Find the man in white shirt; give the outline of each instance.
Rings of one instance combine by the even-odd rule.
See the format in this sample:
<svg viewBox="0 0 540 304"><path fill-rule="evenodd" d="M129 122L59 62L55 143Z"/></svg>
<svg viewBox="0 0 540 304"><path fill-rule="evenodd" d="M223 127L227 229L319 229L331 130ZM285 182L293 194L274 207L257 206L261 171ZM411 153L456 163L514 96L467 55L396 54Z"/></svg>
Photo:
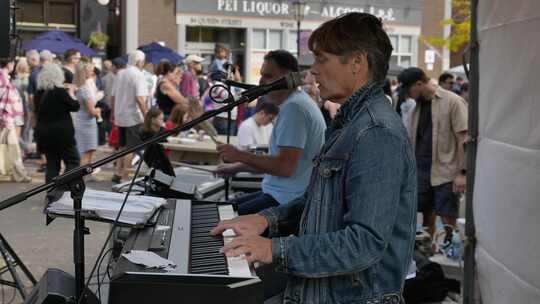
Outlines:
<svg viewBox="0 0 540 304"><path fill-rule="evenodd" d="M273 126L272 122L279 112L279 107L272 103L268 102L262 102L257 105L255 114L241 123L239 129L237 137L237 146L241 149L245 149L251 145L268 145L272 131Z"/></svg>
<svg viewBox="0 0 540 304"><path fill-rule="evenodd" d="M141 142L139 131L144 120L144 116L147 112L146 99L149 94L147 84L142 70L145 64L145 54L141 51L137 50L130 53L128 57L128 66L117 74L112 93L111 102L115 123L118 127L119 135L119 145L121 148L133 146ZM113 182L127 181L128 173L126 169L130 167L133 155L129 154L121 158L117 162L115 176L113 176Z"/></svg>

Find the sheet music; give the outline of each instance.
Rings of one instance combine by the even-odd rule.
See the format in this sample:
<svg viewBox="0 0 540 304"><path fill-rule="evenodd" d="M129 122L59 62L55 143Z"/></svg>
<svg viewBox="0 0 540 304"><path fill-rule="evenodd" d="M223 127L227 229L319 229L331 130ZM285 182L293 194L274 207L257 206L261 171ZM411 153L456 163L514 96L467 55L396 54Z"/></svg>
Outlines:
<svg viewBox="0 0 540 304"><path fill-rule="evenodd" d="M115 220L124 199L125 194L87 189L84 194L82 202L82 209L94 213L99 217L110 220ZM119 220L120 222L133 225L146 223L158 208L162 206L166 203L166 199L146 196L135 196L131 195L128 199L121 216ZM60 199L49 204L47 208L49 212L60 214L73 215L73 202L69 192L65 192Z"/></svg>

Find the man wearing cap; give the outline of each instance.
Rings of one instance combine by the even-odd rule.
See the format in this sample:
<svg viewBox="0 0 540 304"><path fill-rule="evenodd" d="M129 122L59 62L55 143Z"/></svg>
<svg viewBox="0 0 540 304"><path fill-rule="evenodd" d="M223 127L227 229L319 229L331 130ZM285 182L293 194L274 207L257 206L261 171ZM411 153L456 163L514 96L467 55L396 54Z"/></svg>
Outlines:
<svg viewBox="0 0 540 304"><path fill-rule="evenodd" d="M435 232L435 223L436 215L441 216L446 232L445 243L450 243L458 214L459 194L464 192L466 182L464 149L463 145L466 139L467 129L467 107L465 101L457 95L431 82L422 69L412 67L405 70L399 75L398 79L408 96L416 100L417 105L409 118L407 129L414 149L417 162L418 182L418 211L423 213L423 225L428 228L428 232L433 236Z"/></svg>
<svg viewBox="0 0 540 304"><path fill-rule="evenodd" d="M202 70L201 64L205 59L195 54L191 54L184 61L187 67L186 71L182 74L182 80L180 84L180 91L183 96L190 97L188 96L199 98L199 85L198 81L197 76Z"/></svg>

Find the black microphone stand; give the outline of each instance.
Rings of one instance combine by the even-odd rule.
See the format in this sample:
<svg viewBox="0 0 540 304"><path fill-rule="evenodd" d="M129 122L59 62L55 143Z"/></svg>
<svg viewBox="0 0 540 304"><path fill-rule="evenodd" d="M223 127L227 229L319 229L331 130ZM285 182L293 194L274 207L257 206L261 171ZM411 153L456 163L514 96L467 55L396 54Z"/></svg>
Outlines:
<svg viewBox="0 0 540 304"><path fill-rule="evenodd" d="M266 93L265 90L248 90L243 93L238 100L235 100L233 95L229 95L227 99L229 102L224 106L218 109L203 113L201 116L185 124L159 134L151 138L144 142L117 152L93 163L78 167L67 172L60 176L55 177L52 181L8 198L0 202L0 211L23 201L33 196L42 192L56 189L59 190L70 190L73 201L75 227L73 240L74 244L75 284L75 303L84 303L86 291L84 279L84 237L89 231L85 225L82 207L82 200L85 189L84 176L90 174L97 168L150 145L158 143L170 136L189 129L202 122L225 112L229 112L235 107L244 103L249 102ZM125 199L122 205L100 255L102 255L105 247L112 234L112 232L116 226L126 201Z"/></svg>

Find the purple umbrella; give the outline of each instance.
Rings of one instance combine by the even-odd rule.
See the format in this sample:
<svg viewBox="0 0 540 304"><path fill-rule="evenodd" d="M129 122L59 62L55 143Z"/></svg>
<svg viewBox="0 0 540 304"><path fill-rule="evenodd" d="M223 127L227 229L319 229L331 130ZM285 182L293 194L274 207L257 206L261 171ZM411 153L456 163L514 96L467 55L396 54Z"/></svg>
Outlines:
<svg viewBox="0 0 540 304"><path fill-rule="evenodd" d="M58 30L52 30L39 35L33 39L22 44L22 48L25 50L35 49L39 51L44 50L48 50L54 53L59 54L63 54L66 50L71 49L76 49L81 52L82 55L87 56L96 56L97 54L95 51L88 47L80 40L69 35L62 31Z"/></svg>

